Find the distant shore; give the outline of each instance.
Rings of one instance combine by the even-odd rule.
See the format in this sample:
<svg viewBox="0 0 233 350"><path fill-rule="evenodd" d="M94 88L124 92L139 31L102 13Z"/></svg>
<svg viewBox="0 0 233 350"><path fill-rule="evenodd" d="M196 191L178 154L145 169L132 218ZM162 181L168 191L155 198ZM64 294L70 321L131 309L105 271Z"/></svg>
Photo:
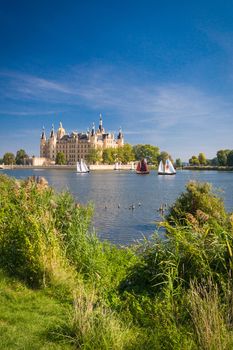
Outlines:
<svg viewBox="0 0 233 350"><path fill-rule="evenodd" d="M205 170L209 170L224 171L233 171L233 166L229 167L230 166L185 166L181 169L186 170L201 170L201 171Z"/></svg>
<svg viewBox="0 0 233 350"><path fill-rule="evenodd" d="M64 169L68 170L72 170L76 169L76 165L55 165L41 166L19 165L0 165L0 169L11 170L17 169L18 170L22 169L26 169L57 170L64 170ZM225 166L185 166L181 168L177 168L177 170L184 170L205 171L203 170L209 171L213 170L218 171L233 171L233 166L229 167ZM101 164L99 165L90 165L89 167L91 171L109 171L114 170L115 165ZM131 164L125 164L120 166L122 167L118 170L125 171L132 170L131 168ZM150 169L153 170L157 170L157 167L151 165Z"/></svg>
<svg viewBox="0 0 233 350"><path fill-rule="evenodd" d="M51 170L61 170L68 169L72 170L76 169L76 165L55 165L41 166L21 165L0 165L0 169L10 170L19 169L32 169ZM115 166L115 164L110 165L106 164L102 164L98 165L90 165L89 167L91 171L97 171L102 170L107 171L114 170ZM118 169L123 171L126 170L131 170L131 164L122 164Z"/></svg>

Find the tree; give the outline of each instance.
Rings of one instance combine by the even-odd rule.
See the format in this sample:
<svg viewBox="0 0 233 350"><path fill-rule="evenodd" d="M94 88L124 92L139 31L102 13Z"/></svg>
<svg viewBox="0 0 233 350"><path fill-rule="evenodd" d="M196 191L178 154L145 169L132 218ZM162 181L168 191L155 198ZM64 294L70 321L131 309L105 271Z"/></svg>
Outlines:
<svg viewBox="0 0 233 350"><path fill-rule="evenodd" d="M197 156L192 156L189 160L189 164L195 166L193 165L198 165L196 166L200 165L200 164L199 160Z"/></svg>
<svg viewBox="0 0 233 350"><path fill-rule="evenodd" d="M103 163L106 164L113 164L115 163L117 154L116 153L116 149L114 148L106 148L108 149L104 149L102 155Z"/></svg>
<svg viewBox="0 0 233 350"><path fill-rule="evenodd" d="M15 157L13 153L8 152L4 154L3 158L3 162L6 166L7 165L15 164Z"/></svg>
<svg viewBox="0 0 233 350"><path fill-rule="evenodd" d="M233 150L232 150L228 153L227 158L227 166L233 166Z"/></svg>
<svg viewBox="0 0 233 350"><path fill-rule="evenodd" d="M55 163L58 165L65 165L66 163L66 161L65 156L63 152L58 152L56 155Z"/></svg>
<svg viewBox="0 0 233 350"><path fill-rule="evenodd" d="M166 160L169 159L173 162L172 158L171 157L168 153L169 152L163 151L158 155L158 162L160 162L162 160L164 164Z"/></svg>
<svg viewBox="0 0 233 350"><path fill-rule="evenodd" d="M182 166L182 162L180 158L176 159L176 162L175 163L177 168L181 168Z"/></svg>
<svg viewBox="0 0 233 350"><path fill-rule="evenodd" d="M133 151L135 155L135 159L139 161L140 160L144 158L146 158L148 162L156 165L158 164L159 148L155 146L148 144L138 144L133 147Z"/></svg>
<svg viewBox="0 0 233 350"><path fill-rule="evenodd" d="M122 147L117 148L117 155L118 161L120 161L125 164L126 164L134 160L135 158L134 151L133 153L133 148L130 144L126 144Z"/></svg>
<svg viewBox="0 0 233 350"><path fill-rule="evenodd" d="M89 164L95 164L101 161L101 153L99 149L91 148L89 152L86 157L87 160Z"/></svg>
<svg viewBox="0 0 233 350"><path fill-rule="evenodd" d="M26 150L21 149L17 151L15 160L17 165L24 165L25 163L26 161L27 163L28 158L29 158L25 151Z"/></svg>
<svg viewBox="0 0 233 350"><path fill-rule="evenodd" d="M219 166L226 166L227 164L227 157L230 151L231 150L219 150L217 153L217 157Z"/></svg>
<svg viewBox="0 0 233 350"><path fill-rule="evenodd" d="M218 158L216 157L210 160L210 165L214 166L218 166L219 165Z"/></svg>
<svg viewBox="0 0 233 350"><path fill-rule="evenodd" d="M200 165L206 165L207 163L206 157L204 153L199 153L198 158Z"/></svg>

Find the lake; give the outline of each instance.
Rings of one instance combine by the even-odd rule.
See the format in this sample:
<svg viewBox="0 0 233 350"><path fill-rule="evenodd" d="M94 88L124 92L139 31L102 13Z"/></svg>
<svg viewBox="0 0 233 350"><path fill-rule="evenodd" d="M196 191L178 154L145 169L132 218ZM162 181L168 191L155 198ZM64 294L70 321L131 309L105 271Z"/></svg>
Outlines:
<svg viewBox="0 0 233 350"><path fill-rule="evenodd" d="M153 171L148 175L142 176L129 171L98 171L87 174L78 174L73 170L51 170L16 169L18 170L1 170L1 173L21 179L32 175L45 177L52 186L58 191L69 190L74 196L79 203L86 204L91 201L94 205L95 209L95 214L93 220L93 225L98 235L102 239L106 239L118 244L129 244L136 240L140 239L144 236L148 237L156 230L156 222L161 219L158 208L163 204L171 205L185 188L185 184L191 180L195 180L212 183L214 187L219 189L218 193L224 200L227 211L233 211L233 172L203 171L189 171L191 170L178 171L175 176L158 176L157 172ZM134 210L130 209L132 205L136 206Z"/></svg>

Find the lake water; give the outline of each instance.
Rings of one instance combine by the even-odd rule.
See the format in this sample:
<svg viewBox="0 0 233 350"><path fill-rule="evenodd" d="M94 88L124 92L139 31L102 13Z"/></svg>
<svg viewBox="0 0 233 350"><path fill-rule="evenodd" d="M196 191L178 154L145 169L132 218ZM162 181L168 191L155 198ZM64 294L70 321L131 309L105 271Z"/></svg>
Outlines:
<svg viewBox="0 0 233 350"><path fill-rule="evenodd" d="M190 180L195 180L212 183L214 187L220 189L219 195L223 197L227 211L233 211L233 172L201 171L178 171L175 176L158 176L156 171L152 171L149 175L141 176L129 171L98 171L87 174L78 174L73 170L43 170L23 169L21 170L2 170L1 172L17 178L25 178L33 175L45 177L51 185L59 191L64 190L69 190L75 197L78 202L85 204L91 201L94 205L95 209L95 213L93 221L93 226L101 239L106 239L118 244L128 244L145 236L148 237L156 230L156 222L161 219L158 209L160 205L166 203L169 205L173 203L181 192L185 190L185 184ZM132 204L135 206L135 210L129 209Z"/></svg>

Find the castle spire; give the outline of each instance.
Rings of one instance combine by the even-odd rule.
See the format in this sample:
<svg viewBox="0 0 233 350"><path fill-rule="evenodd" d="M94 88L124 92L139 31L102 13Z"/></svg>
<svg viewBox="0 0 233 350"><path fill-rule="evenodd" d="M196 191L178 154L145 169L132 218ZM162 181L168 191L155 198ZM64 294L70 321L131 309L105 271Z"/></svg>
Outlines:
<svg viewBox="0 0 233 350"><path fill-rule="evenodd" d="M91 135L94 136L95 132L95 126L94 122L93 122Z"/></svg>
<svg viewBox="0 0 233 350"><path fill-rule="evenodd" d="M43 126L42 130L41 139L46 141L45 127Z"/></svg>
<svg viewBox="0 0 233 350"><path fill-rule="evenodd" d="M51 138L54 137L54 124L52 124L52 127L50 135Z"/></svg>
<svg viewBox="0 0 233 350"><path fill-rule="evenodd" d="M123 137L122 129L120 126L119 131L119 133L117 138L120 139L124 138Z"/></svg>
<svg viewBox="0 0 233 350"><path fill-rule="evenodd" d="M102 115L100 112L99 125L99 131L103 131L103 126Z"/></svg>

